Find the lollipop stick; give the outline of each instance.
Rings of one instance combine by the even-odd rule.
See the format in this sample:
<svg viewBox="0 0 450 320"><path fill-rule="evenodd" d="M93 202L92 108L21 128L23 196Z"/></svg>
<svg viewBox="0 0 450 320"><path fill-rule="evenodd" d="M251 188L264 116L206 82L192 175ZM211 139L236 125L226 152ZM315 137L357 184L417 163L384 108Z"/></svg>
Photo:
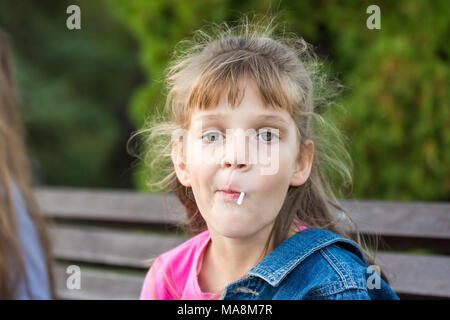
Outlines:
<svg viewBox="0 0 450 320"><path fill-rule="evenodd" d="M245 193L243 192L241 192L239 197L237 201L237 204L240 205L242 204L243 199L245 195Z"/></svg>

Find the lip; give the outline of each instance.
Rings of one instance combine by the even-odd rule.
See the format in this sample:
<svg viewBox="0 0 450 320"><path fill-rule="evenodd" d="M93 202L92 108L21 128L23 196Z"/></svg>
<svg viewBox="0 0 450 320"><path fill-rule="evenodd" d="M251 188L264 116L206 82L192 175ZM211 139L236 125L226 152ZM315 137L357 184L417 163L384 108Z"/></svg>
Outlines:
<svg viewBox="0 0 450 320"><path fill-rule="evenodd" d="M229 201L235 201L239 198L240 194L240 192L231 190L218 190L218 191L223 199Z"/></svg>
<svg viewBox="0 0 450 320"><path fill-rule="evenodd" d="M234 189L226 188L228 189L222 189L218 191L222 191L228 193L238 193L242 192Z"/></svg>

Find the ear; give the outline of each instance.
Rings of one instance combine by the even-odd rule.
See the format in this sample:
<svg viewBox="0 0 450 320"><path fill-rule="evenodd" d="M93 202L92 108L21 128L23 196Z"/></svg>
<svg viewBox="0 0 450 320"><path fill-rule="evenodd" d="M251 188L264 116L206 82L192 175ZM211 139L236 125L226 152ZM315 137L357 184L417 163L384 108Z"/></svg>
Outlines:
<svg viewBox="0 0 450 320"><path fill-rule="evenodd" d="M301 145L302 150L301 148L300 152L301 156L299 156L296 162L295 168L291 180L290 185L295 186L299 186L305 183L309 177L312 166L314 155L314 145L313 141L309 139L305 141L305 145Z"/></svg>
<svg viewBox="0 0 450 320"><path fill-rule="evenodd" d="M184 160L183 151L183 143L179 140L174 140L172 143L172 149L171 156L174 167L177 177L181 184L185 186L186 187L191 187L189 171Z"/></svg>

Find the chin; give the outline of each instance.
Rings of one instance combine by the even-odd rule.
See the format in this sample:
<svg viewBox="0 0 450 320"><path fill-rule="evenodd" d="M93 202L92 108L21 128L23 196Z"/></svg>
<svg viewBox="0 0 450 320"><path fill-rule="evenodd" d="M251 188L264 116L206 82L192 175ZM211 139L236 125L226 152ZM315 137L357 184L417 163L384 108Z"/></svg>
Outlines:
<svg viewBox="0 0 450 320"><path fill-rule="evenodd" d="M254 234L258 230L253 230L249 228L247 224L240 224L239 226L235 225L234 226L229 224L225 226L218 226L215 231L225 237L230 238L236 239L241 238L246 238Z"/></svg>

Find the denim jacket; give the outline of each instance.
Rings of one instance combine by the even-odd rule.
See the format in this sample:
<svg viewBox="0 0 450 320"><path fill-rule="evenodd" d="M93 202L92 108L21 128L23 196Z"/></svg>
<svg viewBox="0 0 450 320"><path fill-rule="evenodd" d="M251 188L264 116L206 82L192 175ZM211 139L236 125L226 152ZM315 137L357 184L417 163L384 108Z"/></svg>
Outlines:
<svg viewBox="0 0 450 320"><path fill-rule="evenodd" d="M375 272L364 263L366 257L356 243L332 232L323 229L309 228L298 233L283 242L271 252L259 263L249 271L247 277L228 284L225 289L221 298L225 300L296 300L300 299L311 300L325 299L336 300L340 299L349 300L399 300L398 296L394 292Z"/></svg>

